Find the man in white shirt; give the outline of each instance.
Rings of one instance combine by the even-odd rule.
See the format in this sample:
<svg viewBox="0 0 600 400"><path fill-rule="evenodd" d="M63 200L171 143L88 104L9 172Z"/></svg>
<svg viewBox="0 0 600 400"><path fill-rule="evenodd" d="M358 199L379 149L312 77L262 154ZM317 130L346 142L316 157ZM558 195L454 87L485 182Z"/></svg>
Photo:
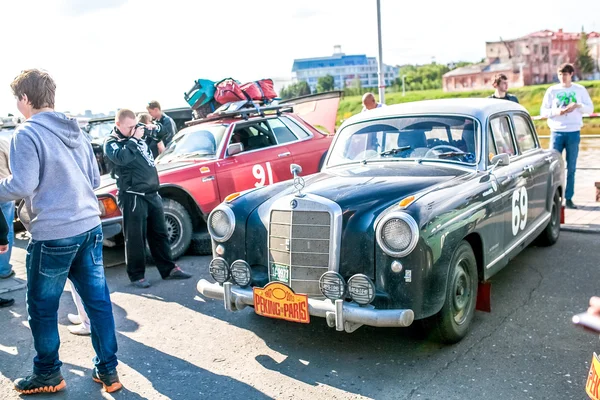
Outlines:
<svg viewBox="0 0 600 400"><path fill-rule="evenodd" d="M363 106L362 112L367 111L372 109L379 108L383 106L383 104L376 102L374 94L370 92L363 94L362 102Z"/></svg>
<svg viewBox="0 0 600 400"><path fill-rule="evenodd" d="M548 118L548 125L551 131L551 147L561 153L566 149L567 181L565 193L566 207L573 209L577 208L572 199L574 192L576 166L580 140L580 130L583 125L582 116L593 112L593 105L587 90L582 85L571 83L575 68L570 64L566 63L561 65L558 70L559 84L551 86L546 91L540 112L541 116Z"/></svg>

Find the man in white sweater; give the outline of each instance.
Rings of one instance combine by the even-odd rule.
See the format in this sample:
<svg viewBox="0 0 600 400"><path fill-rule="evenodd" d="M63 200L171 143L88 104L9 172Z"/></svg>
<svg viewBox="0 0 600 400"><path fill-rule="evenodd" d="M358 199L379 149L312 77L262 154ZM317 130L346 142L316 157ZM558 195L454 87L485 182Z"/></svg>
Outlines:
<svg viewBox="0 0 600 400"><path fill-rule="evenodd" d="M587 90L582 85L571 83L575 68L569 63L560 65L558 72L559 84L551 86L546 91L540 112L541 116L548 118L548 125L551 131L551 147L561 153L566 149L567 177L567 183L565 192L566 206L572 209L578 208L572 201L574 191L576 166L580 140L580 130L583 124L582 115L593 112L593 105Z"/></svg>

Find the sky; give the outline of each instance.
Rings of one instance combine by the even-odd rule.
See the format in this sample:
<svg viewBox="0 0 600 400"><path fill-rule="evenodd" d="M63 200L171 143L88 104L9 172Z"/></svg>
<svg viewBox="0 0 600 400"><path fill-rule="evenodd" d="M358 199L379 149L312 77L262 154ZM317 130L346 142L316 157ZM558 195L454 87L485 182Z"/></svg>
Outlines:
<svg viewBox="0 0 600 400"><path fill-rule="evenodd" d="M156 99L166 108L186 106L183 94L200 78L216 80L232 77L243 82L269 77L278 80L289 80L294 59L332 55L334 45L341 45L344 53L377 56L376 0L231 0L227 1L151 0L2 0L0 4L0 116L18 112L9 85L20 71L29 68L41 68L50 72L57 84L56 109L60 111L106 113L121 108L143 109L148 101ZM576 2L507 0L496 2L469 0L441 0L417 1L381 0L383 63L394 65L460 61L477 61L485 56L485 42L518 37L542 29L573 31L600 31L600 0L580 0Z"/></svg>

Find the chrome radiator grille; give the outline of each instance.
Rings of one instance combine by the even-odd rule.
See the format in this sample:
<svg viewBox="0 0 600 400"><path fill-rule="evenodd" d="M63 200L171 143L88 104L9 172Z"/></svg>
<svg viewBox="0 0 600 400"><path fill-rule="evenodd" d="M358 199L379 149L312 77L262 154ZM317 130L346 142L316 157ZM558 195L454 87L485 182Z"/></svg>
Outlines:
<svg viewBox="0 0 600 400"><path fill-rule="evenodd" d="M269 226L269 280L277 280L286 283L297 293L307 294L312 297L322 297L318 282L321 275L329 269L330 251L331 217L330 213L325 211L294 211L272 210Z"/></svg>

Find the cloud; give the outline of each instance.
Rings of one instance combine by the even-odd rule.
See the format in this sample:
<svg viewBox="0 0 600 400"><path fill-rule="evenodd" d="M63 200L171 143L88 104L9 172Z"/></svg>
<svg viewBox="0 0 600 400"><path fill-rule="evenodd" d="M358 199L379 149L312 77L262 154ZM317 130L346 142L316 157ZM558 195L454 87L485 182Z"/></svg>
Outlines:
<svg viewBox="0 0 600 400"><path fill-rule="evenodd" d="M94 12L98 10L105 9L119 8L128 2L128 0L103 0L99 1L81 0L63 0L61 10L64 14L74 16L79 16Z"/></svg>

